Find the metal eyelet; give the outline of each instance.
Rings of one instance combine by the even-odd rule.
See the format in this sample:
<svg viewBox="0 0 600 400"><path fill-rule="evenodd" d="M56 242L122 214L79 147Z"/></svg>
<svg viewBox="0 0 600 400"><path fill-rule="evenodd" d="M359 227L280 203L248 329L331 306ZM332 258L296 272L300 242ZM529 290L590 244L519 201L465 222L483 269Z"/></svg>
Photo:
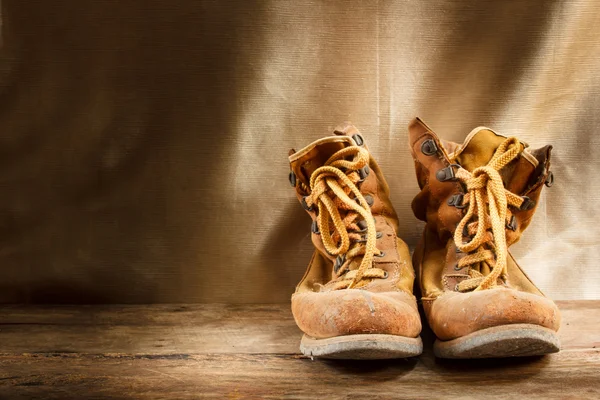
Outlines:
<svg viewBox="0 0 600 400"><path fill-rule="evenodd" d="M296 176L292 170L289 174L289 181L292 187L295 187L296 185L297 180Z"/></svg>
<svg viewBox="0 0 600 400"><path fill-rule="evenodd" d="M450 197L448 201L447 202L448 205L453 206L459 209L463 209L467 207L467 206L468 205L464 204L463 205L464 193L457 193Z"/></svg>
<svg viewBox="0 0 600 400"><path fill-rule="evenodd" d="M425 155L430 156L436 154L438 150L437 146L434 141L433 139L427 139L422 143L421 148L421 152Z"/></svg>
<svg viewBox="0 0 600 400"><path fill-rule="evenodd" d="M370 195L365 195L363 196L368 206L370 207L374 204L374 200L372 196ZM359 198L354 198L354 201L358 204L360 205L360 201Z"/></svg>
<svg viewBox="0 0 600 400"><path fill-rule="evenodd" d="M345 261L345 257L344 255L340 255L336 257L334 265L334 273L336 273L337 274L342 265L343 265Z"/></svg>
<svg viewBox="0 0 600 400"><path fill-rule="evenodd" d="M454 290L455 291L459 292L457 291L459 291L459 286L460 285L456 284Z"/></svg>
<svg viewBox="0 0 600 400"><path fill-rule="evenodd" d="M311 205L310 207L306 202L306 197L308 196L304 196L301 201L301 204L303 208L307 211L313 211L314 207Z"/></svg>
<svg viewBox="0 0 600 400"><path fill-rule="evenodd" d="M362 146L364 144L364 140L362 136L360 134L356 134L352 136L352 139L355 141L357 146Z"/></svg>
<svg viewBox="0 0 600 400"><path fill-rule="evenodd" d="M441 169L436 172L436 178L441 182L450 181L454 181L457 179L456 178L453 167L461 168L460 167L460 165L456 164L450 164L449 166Z"/></svg>
<svg viewBox="0 0 600 400"><path fill-rule="evenodd" d="M373 255L376 257L380 257L380 258L385 256L386 253L384 251L380 251L380 253L378 254Z"/></svg>
<svg viewBox="0 0 600 400"><path fill-rule="evenodd" d="M554 182L554 175L552 171L549 171L544 184L548 187L549 187L553 186Z"/></svg>
<svg viewBox="0 0 600 400"><path fill-rule="evenodd" d="M358 173L360 178L359 183L364 181L368 176L370 172L370 170L369 166L366 166L357 170Z"/></svg>
<svg viewBox="0 0 600 400"><path fill-rule="evenodd" d="M465 224L463 230L463 236L467 237L471 236L469 234L468 224Z"/></svg>
<svg viewBox="0 0 600 400"><path fill-rule="evenodd" d="M313 220L311 226L311 232L315 234L320 234L320 233L317 221L315 220Z"/></svg>
<svg viewBox="0 0 600 400"><path fill-rule="evenodd" d="M523 196L523 202L521 205L520 210L523 211L529 210L535 207L535 201L531 200L529 197L525 196Z"/></svg>
<svg viewBox="0 0 600 400"><path fill-rule="evenodd" d="M367 228L367 222L365 220L361 220L356 223L357 225L360 229L358 232L361 233L366 232Z"/></svg>
<svg viewBox="0 0 600 400"><path fill-rule="evenodd" d="M457 263L454 267L454 270L459 271L463 269L465 267L459 267L459 266Z"/></svg>
<svg viewBox="0 0 600 400"><path fill-rule="evenodd" d="M390 276L389 275L388 271L384 271L384 275L382 279L386 279Z"/></svg>
<svg viewBox="0 0 600 400"><path fill-rule="evenodd" d="M362 243L366 243L368 241L367 236L368 235L363 235L359 241L357 242ZM376 239L380 239L383 235L381 232L376 232Z"/></svg>
<svg viewBox="0 0 600 400"><path fill-rule="evenodd" d="M359 233L363 233L366 232L367 228L367 223L364 219L356 222L357 226L361 229L357 232ZM373 218L375 225L377 222L377 221L375 217L373 217Z"/></svg>
<svg viewBox="0 0 600 400"><path fill-rule="evenodd" d="M516 231L517 227L517 221L515 216L513 215L512 214L510 222L506 225L506 228L512 230L512 231Z"/></svg>

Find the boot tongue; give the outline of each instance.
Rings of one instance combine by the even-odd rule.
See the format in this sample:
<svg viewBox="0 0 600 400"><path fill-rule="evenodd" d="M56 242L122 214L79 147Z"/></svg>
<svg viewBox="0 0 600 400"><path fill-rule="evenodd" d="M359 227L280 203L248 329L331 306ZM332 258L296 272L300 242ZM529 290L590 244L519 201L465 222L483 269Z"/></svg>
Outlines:
<svg viewBox="0 0 600 400"><path fill-rule="evenodd" d="M301 176L306 179L307 183L310 179L310 177L315 170L323 166L330 157L338 151L348 146L348 143L336 141L337 137L330 140L324 141L313 148L305 158L304 156L300 166Z"/></svg>
<svg viewBox="0 0 600 400"><path fill-rule="evenodd" d="M466 139L462 150L456 158L457 163L470 172L479 167L484 166L490 161L498 147L506 138L498 135L489 129L483 128L477 128Z"/></svg>
<svg viewBox="0 0 600 400"><path fill-rule="evenodd" d="M304 185L308 186L312 173L320 167L322 167L331 156L340 150L355 144L347 134L336 131L333 133L337 136L331 136L322 138L310 144L297 152L292 153L289 158L291 169L297 177Z"/></svg>
<svg viewBox="0 0 600 400"><path fill-rule="evenodd" d="M496 150L507 138L497 134L489 129L485 128L477 128L467 136L464 144L456 157L456 162L470 172L479 167L487 165L492 158ZM536 165L525 157L521 156L504 167L499 171L505 187L512 192L516 194L523 192L526 188L528 183L534 172Z"/></svg>

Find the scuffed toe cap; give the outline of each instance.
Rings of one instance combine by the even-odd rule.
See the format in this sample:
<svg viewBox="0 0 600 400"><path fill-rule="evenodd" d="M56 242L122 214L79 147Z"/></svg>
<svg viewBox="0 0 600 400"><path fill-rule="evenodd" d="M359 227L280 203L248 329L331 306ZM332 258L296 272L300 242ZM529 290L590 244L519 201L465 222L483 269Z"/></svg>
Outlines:
<svg viewBox="0 0 600 400"><path fill-rule="evenodd" d="M513 324L534 324L557 331L560 325L560 313L553 301L547 298L537 295L506 288L496 288L492 289L465 293L452 292L443 294L434 301L427 313L429 325L440 340L449 340L464 336L479 330L497 326Z"/></svg>
<svg viewBox="0 0 600 400"><path fill-rule="evenodd" d="M414 296L404 292L391 292L375 293L358 289L347 289L338 291L320 292L305 292L297 293L292 296L292 311L297 324L304 333L315 338L325 338L344 335L359 334L388 334L409 337L417 337L421 330L421 322Z"/></svg>

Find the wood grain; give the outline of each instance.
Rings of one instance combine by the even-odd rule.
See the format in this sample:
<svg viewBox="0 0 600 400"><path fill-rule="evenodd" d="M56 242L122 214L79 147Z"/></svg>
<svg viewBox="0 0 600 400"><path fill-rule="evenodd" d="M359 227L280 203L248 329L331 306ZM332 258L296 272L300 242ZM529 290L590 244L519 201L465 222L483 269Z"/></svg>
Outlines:
<svg viewBox="0 0 600 400"><path fill-rule="evenodd" d="M432 332L423 331L426 352L420 357L408 360L362 362L318 361L298 355L299 332L294 323L287 305L201 305L38 307L9 306L0 308L0 399L37 398L187 398L507 398L599 398L600 390L597 380L600 374L600 301L558 302L564 317L560 333L564 347L560 353L545 357L508 360L458 361L436 360L431 353Z"/></svg>
<svg viewBox="0 0 600 400"><path fill-rule="evenodd" d="M172 305L138 306L35 307L5 306L0 314L0 341L4 352L63 352L102 353L106 352L136 354L206 353L266 353L289 354L297 352L301 333L294 323L289 306L275 305L248 306L213 304L209 305ZM26 329L27 335L21 334Z"/></svg>

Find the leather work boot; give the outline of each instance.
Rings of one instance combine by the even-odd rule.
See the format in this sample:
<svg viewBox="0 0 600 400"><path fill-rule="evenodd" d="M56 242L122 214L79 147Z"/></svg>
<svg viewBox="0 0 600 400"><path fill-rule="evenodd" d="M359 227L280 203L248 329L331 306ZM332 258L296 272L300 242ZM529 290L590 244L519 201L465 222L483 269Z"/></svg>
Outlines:
<svg viewBox="0 0 600 400"><path fill-rule="evenodd" d="M304 333L300 348L303 354L313 357L352 359L378 359L411 357L422 353L422 343L420 338L421 324L415 297L412 293L414 274L407 245L397 237L398 219L389 198L389 188L377 164L368 151L363 138L354 126L346 125L335 129L334 136L321 138L298 151L290 150L290 181L301 204L312 219L311 238L316 249L305 274L292 297L292 310L296 323Z"/></svg>
<svg viewBox="0 0 600 400"><path fill-rule="evenodd" d="M543 186L552 186L553 174L549 171L551 146L529 151L528 145L513 137L506 138L485 127L476 128L466 138L462 145L442 140L418 118L409 125L409 142L421 191L411 203L415 216L427 223L422 238L415 251L413 259L419 280L423 307L430 326L438 339L434 345L434 353L441 358L480 358L539 355L559 351L560 345L556 332L560 324L559 311L554 303L544 296L515 261L507 248L518 240L531 221Z"/></svg>

